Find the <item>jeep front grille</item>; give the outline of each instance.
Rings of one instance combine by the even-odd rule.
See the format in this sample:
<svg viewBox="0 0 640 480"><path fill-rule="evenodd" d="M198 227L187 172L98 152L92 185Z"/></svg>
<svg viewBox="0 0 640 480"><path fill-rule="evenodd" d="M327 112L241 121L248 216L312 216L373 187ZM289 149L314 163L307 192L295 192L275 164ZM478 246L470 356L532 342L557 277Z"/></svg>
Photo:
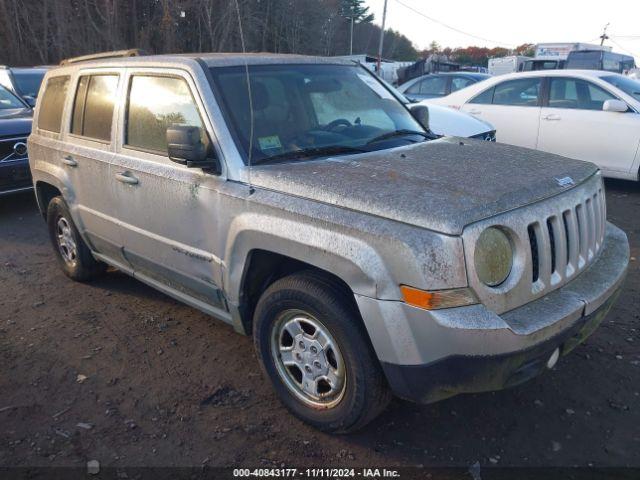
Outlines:
<svg viewBox="0 0 640 480"><path fill-rule="evenodd" d="M463 235L469 284L483 304L497 313L507 312L544 296L570 282L594 262L602 249L606 230L606 211L604 189L601 174L597 173L580 184L541 201L491 217L466 227ZM478 277L472 255L481 232L490 227L498 227L507 233L512 243L514 254L511 273L501 285L494 287L484 284Z"/></svg>
<svg viewBox="0 0 640 480"><path fill-rule="evenodd" d="M577 274L590 264L602 246L605 230L606 212L603 188L599 187L596 192L587 196L574 206L529 224L527 229L529 238L532 271L531 280L532 292L537 293L559 284Z"/></svg>

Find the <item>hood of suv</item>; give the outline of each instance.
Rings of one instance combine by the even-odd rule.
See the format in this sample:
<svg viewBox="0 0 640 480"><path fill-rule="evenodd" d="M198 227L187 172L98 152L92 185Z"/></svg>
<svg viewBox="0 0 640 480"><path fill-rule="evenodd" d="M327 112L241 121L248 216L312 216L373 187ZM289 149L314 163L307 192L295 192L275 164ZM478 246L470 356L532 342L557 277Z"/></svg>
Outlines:
<svg viewBox="0 0 640 480"><path fill-rule="evenodd" d="M354 210L453 235L461 234L466 225L558 194L584 181L598 170L595 165L533 150L501 144L457 138L447 138L394 149L326 159L260 166L253 169L252 182L256 186Z"/></svg>

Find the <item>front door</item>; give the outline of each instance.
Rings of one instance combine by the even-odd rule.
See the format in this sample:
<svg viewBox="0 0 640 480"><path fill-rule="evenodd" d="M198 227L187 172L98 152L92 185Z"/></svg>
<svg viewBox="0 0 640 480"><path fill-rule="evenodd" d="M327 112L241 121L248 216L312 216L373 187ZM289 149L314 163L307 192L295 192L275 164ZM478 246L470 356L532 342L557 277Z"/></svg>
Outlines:
<svg viewBox="0 0 640 480"><path fill-rule="evenodd" d="M541 78L523 78L521 79L504 81L484 91L462 106L461 110L488 122L496 128L496 140L503 143L535 149L537 144L540 116Z"/></svg>
<svg viewBox="0 0 640 480"><path fill-rule="evenodd" d="M199 168L189 168L171 161L167 155L166 130L169 125L188 125L200 128L205 142L210 142L200 103L195 95L196 89L189 76L180 72L168 75L147 70L143 73L130 72L127 76L127 93L120 123L122 129L111 177L114 197L117 201L126 258L133 265L134 275L200 308L225 312L226 306L221 290L222 280L222 253L225 235L217 229L220 197L218 190L224 180Z"/></svg>
<svg viewBox="0 0 640 480"><path fill-rule="evenodd" d="M538 147L540 150L594 163L601 167L604 171L629 173L632 167L640 139L640 115L632 111L623 113L603 111L603 102L618 98L594 83L581 79L566 77L550 77L548 106L542 107Z"/></svg>

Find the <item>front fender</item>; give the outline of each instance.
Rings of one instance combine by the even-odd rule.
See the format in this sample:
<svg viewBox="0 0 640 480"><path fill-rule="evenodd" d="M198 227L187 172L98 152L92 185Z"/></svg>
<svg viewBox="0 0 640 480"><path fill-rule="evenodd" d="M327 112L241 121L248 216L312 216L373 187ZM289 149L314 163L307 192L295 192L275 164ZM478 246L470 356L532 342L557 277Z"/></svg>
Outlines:
<svg viewBox="0 0 640 480"><path fill-rule="evenodd" d="M320 223L316 225L302 225L297 221L261 214L248 213L237 216L232 222L229 229L226 254L227 266L224 275L224 284L231 302L238 304L243 277L250 252L255 249L265 250L298 260L330 272L338 277L351 287L354 293L370 297L390 297L397 296L397 292L384 291L392 288L391 276L382 259L374 249L363 240L345 234Z"/></svg>

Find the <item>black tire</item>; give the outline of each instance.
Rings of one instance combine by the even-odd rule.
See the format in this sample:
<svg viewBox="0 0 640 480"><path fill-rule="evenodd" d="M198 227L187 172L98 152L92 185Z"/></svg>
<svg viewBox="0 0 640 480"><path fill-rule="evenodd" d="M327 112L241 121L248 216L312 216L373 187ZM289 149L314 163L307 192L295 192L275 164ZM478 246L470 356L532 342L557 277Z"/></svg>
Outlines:
<svg viewBox="0 0 640 480"><path fill-rule="evenodd" d="M96 260L87 246L81 237L73 221L67 205L62 196L57 196L52 199L49 204L47 210L47 221L50 238L52 244L58 260L65 274L70 278L76 281L85 282L97 278L105 272L107 267L104 263ZM75 242L75 254L72 261L69 257L73 255L63 253L64 249L68 252L71 250L67 247L60 247L64 241L60 239L61 225L68 227L68 237Z"/></svg>
<svg viewBox="0 0 640 480"><path fill-rule="evenodd" d="M282 403L298 418L320 430L335 433L348 433L360 429L381 413L389 403L391 394L358 312L349 298L350 293L325 276L315 272L301 272L283 278L273 283L261 296L254 315L254 342L261 365L272 383ZM342 358L346 373L345 385L336 404L328 408L313 407L300 400L290 389L278 371L272 350L272 334L278 319L283 313L292 310L306 312L321 323L331 335L337 344Z"/></svg>

